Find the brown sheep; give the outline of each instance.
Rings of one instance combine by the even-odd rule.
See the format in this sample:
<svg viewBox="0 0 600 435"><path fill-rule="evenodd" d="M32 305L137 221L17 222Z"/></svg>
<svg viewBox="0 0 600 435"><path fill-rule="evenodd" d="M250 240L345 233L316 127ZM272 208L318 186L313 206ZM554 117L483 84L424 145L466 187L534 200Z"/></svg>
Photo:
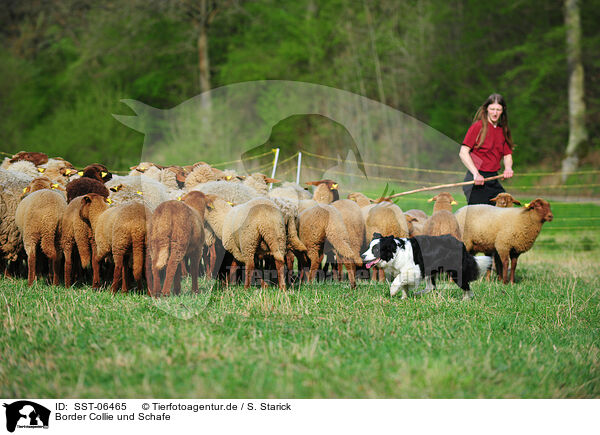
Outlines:
<svg viewBox="0 0 600 435"><path fill-rule="evenodd" d="M133 263L133 275L140 289L144 266L147 229L147 219L152 215L148 207L136 202L125 203L107 210L108 205L102 196L95 194L88 194L83 197L80 212L82 219L89 221L93 230L97 248L97 256L93 259L97 264L112 251L114 266L114 271L111 289L114 294L117 290L119 283L121 283L123 292L127 292L127 287L124 258L128 251L132 251ZM148 269L149 263L145 262Z"/></svg>
<svg viewBox="0 0 600 435"><path fill-rule="evenodd" d="M23 160L30 161L36 166L47 163L48 161L48 157L46 154L39 152L28 152L22 151L14 155L13 155L9 162L12 163Z"/></svg>
<svg viewBox="0 0 600 435"><path fill-rule="evenodd" d="M515 273L518 257L532 247L541 229L544 222L549 222L553 220L553 214L549 204L545 199L537 198L524 208L505 208L486 205L471 205L463 207L456 212L456 217L463 232L463 241L467 250L472 253L481 252L488 254L494 253L497 271L502 277L504 284L508 283L508 272L509 260L511 260L511 267L510 282L515 283Z"/></svg>
<svg viewBox="0 0 600 435"><path fill-rule="evenodd" d="M22 198L26 197L29 194L39 190L46 189L56 190L60 192L64 192L64 189L59 184L55 183L47 177L38 177L31 181L31 182L25 189L24 187L21 197Z"/></svg>
<svg viewBox="0 0 600 435"><path fill-rule="evenodd" d="M315 190L313 194L313 199L319 203L324 204L329 204L335 201L339 200L338 182L337 184L334 180L325 179L323 180L306 182L307 185L311 185L316 186Z"/></svg>
<svg viewBox="0 0 600 435"><path fill-rule="evenodd" d="M404 212L407 217L409 232L409 237L412 237L416 235L424 235L424 225L428 218L427 214L423 211L419 209L412 209Z"/></svg>
<svg viewBox="0 0 600 435"><path fill-rule="evenodd" d="M23 243L28 259L28 285L32 285L36 277L36 251L39 244L43 253L47 256L51 263L52 268L51 272L53 285L58 285L59 281L58 272L61 252L59 246L62 216L67 205L63 196L55 190L43 189L30 194L20 202L16 210L15 221L23 237Z"/></svg>
<svg viewBox="0 0 600 435"><path fill-rule="evenodd" d="M452 206L457 204L457 203L449 192L442 192L437 195L429 199L428 202L432 202L435 201L433 210L432 214L438 211L444 210L452 212Z"/></svg>
<svg viewBox="0 0 600 435"><path fill-rule="evenodd" d="M174 280L174 294L180 294L181 263L185 257L189 259L192 282L192 289L193 293L198 293L198 270L204 242L204 213L207 206L207 197L202 193L195 190L183 196L181 201L173 200L164 202L158 206L151 217L148 238L148 247L152 261L153 289L152 296L169 295ZM160 279L160 271L166 267L166 272L164 284L161 292Z"/></svg>
<svg viewBox="0 0 600 435"><path fill-rule="evenodd" d="M505 192L499 194L493 198L489 200L495 203L496 207L510 208L514 205L521 206L521 203L510 194Z"/></svg>
<svg viewBox="0 0 600 435"><path fill-rule="evenodd" d="M66 207L62 220L62 224L61 245L65 259L64 272L64 277L65 287L70 287L72 283L73 250L76 246L82 268L88 268L91 262L93 269L93 275L96 280L99 280L99 270L97 270L98 264L90 260L96 256L96 246L89 221L82 219L80 215L83 196L75 197Z"/></svg>
<svg viewBox="0 0 600 435"><path fill-rule="evenodd" d="M317 269L321 263L326 244L331 245L340 263L353 263L357 265L362 265L362 258L354 252L350 246L350 242L343 219L339 211L331 205L319 204L300 213L298 229L300 239L307 248L307 256L310 262L310 270L308 278L310 282L315 278ZM356 287L354 276L349 274L349 278L351 287Z"/></svg>
<svg viewBox="0 0 600 435"><path fill-rule="evenodd" d="M341 199L330 204L339 211L346 227L346 232L349 239L349 245L353 252L359 257L365 245L365 226L360 207L354 201L347 199ZM346 267L348 271L349 279L354 280L356 266L352 263L346 263ZM342 262L337 262L337 273L339 278L341 278L342 268Z"/></svg>
<svg viewBox="0 0 600 435"><path fill-rule="evenodd" d="M455 216L452 212L452 206L457 203L449 192L442 192L429 200L430 202L435 200L432 216L428 218L424 225L423 232L424 235L438 236L447 234L451 235L461 242L462 238L462 234Z"/></svg>

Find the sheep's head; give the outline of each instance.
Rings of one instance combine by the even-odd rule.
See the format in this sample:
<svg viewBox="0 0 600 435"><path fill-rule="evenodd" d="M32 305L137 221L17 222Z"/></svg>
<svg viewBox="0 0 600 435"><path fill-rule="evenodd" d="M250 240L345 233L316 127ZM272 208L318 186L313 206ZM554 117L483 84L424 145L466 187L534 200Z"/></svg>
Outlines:
<svg viewBox="0 0 600 435"><path fill-rule="evenodd" d="M311 185L316 186L316 188L313 195L313 199L320 203L324 203L327 204L337 200L339 200L338 183L328 179L323 180L306 182L307 185Z"/></svg>
<svg viewBox="0 0 600 435"><path fill-rule="evenodd" d="M442 192L437 195L429 199L428 202L432 202L435 201L433 212L445 210L451 212L452 212L452 206L457 204L457 203L450 193L446 192Z"/></svg>
<svg viewBox="0 0 600 435"><path fill-rule="evenodd" d="M60 187L57 183L55 183L47 177L38 177L31 181L28 186L24 188L22 193L21 198L23 198L29 194L38 190L47 189L51 189L60 190L64 191L64 188Z"/></svg>
<svg viewBox="0 0 600 435"><path fill-rule="evenodd" d="M521 204L519 201L514 198L511 194L507 193L504 192L499 194L495 197L489 200L494 203L498 207L508 208L513 206L513 204L516 205L520 206Z"/></svg>
<svg viewBox="0 0 600 435"><path fill-rule="evenodd" d="M545 199L537 198L526 206L526 210L535 210L535 211L541 220L541 222L549 222L553 220L553 214L551 210L550 205Z"/></svg>
<svg viewBox="0 0 600 435"><path fill-rule="evenodd" d="M360 192L353 192L349 194L348 194L347 198L357 203L360 207L364 207L374 202L374 201L367 197L363 194Z"/></svg>
<svg viewBox="0 0 600 435"><path fill-rule="evenodd" d="M81 206L79 212L81 219L90 222L93 220L94 216L97 216L105 210L107 209L111 201L109 198L93 193L89 193L91 194L84 195L81 200Z"/></svg>
<svg viewBox="0 0 600 435"><path fill-rule="evenodd" d="M182 201L189 206L199 212L200 216L203 218L207 208L214 208L213 203L215 198L209 198L203 193L199 191L191 191L180 198Z"/></svg>
<svg viewBox="0 0 600 435"><path fill-rule="evenodd" d="M82 171L78 172L81 177L85 177L95 179L104 183L112 179L112 175L104 165L99 164L95 163L97 164L92 164L85 167Z"/></svg>

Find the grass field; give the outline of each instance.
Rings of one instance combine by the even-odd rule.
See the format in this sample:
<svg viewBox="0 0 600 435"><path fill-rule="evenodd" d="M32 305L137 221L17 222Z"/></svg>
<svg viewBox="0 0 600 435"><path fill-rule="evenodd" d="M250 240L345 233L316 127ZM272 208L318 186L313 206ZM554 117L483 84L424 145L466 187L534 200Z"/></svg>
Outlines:
<svg viewBox="0 0 600 435"><path fill-rule="evenodd" d="M216 288L198 297L188 295L155 302L144 295L97 292L85 287L66 289L38 283L29 289L23 280L0 280L0 316L3 326L0 338L0 394L4 397L168 397L373 398L600 398L600 277L598 267L600 232L593 229L594 217L600 216L597 205L552 205L556 220L545 226L534 248L520 258L515 286L506 286L496 281L474 283L475 300L461 303L461 290L453 285L408 301L388 297L389 286L361 280L354 291L345 283L318 283L288 290L231 287L227 289ZM589 230L578 230L582 222L565 218L591 217Z"/></svg>

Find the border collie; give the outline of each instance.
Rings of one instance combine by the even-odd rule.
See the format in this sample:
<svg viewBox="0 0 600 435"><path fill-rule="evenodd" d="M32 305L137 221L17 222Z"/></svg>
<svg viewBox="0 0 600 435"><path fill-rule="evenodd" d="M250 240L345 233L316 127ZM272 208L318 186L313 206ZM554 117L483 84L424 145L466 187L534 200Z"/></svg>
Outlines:
<svg viewBox="0 0 600 435"><path fill-rule="evenodd" d="M407 299L407 290L411 290L417 287L423 279L430 279L435 289L435 278L438 273L445 272L449 274L453 280L464 292L463 299L469 299L474 296L468 283L477 279L491 267L492 258L488 256L473 256L467 252L464 244L452 236L448 235L436 236L415 236L411 238L395 238L391 236L384 237L378 233L374 233L373 238L366 252L361 255L367 268L376 265L395 276L389 290L392 297L402 289L402 299Z"/></svg>

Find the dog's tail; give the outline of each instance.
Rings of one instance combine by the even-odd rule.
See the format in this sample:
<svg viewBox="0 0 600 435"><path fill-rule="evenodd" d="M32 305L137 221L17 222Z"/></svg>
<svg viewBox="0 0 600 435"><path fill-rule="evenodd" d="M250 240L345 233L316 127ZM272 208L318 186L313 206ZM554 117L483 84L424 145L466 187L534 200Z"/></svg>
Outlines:
<svg viewBox="0 0 600 435"><path fill-rule="evenodd" d="M481 277L491 268L492 262L492 257L488 256L474 256L475 261L477 265L478 272L476 278L474 279L478 279Z"/></svg>

